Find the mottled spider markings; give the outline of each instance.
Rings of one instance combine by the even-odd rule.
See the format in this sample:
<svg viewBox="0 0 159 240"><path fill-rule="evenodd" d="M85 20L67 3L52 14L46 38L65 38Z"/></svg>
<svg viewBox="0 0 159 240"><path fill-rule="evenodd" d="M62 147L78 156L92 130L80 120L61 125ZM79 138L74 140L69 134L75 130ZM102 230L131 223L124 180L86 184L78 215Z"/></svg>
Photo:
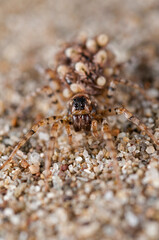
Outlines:
<svg viewBox="0 0 159 240"><path fill-rule="evenodd" d="M31 129L16 146L13 150L7 161L0 167L1 170L11 161L17 152L41 126L52 125L50 135L50 142L47 156L46 165L47 174L49 172L49 168L51 164L51 159L58 128L60 123L63 124L66 129L69 139L69 145L72 141L72 132L71 127L72 125L75 131L83 131L87 132L91 131L94 137L98 137L98 125L100 122L103 138L106 142L106 147L111 159L113 160L117 181L120 182L120 173L117 158L117 154L107 120L107 116L124 114L127 119L138 126L140 130L145 132L152 140L157 145L159 145L158 141L152 133L150 129L131 113L123 107L114 107L113 102L114 93L118 84L126 85L134 88L144 95L147 100L150 100L143 89L136 84L125 79L120 78L120 68L116 62L114 54L108 49L108 37L103 34L91 39L84 38L84 37L75 42L66 44L60 52L56 56L56 63L54 69L47 69L46 73L51 84L38 89L27 98L28 100L33 98L38 94L45 93L51 98L56 94L64 98L67 103L67 114L59 116L52 116L42 120L33 125ZM18 109L18 113L23 109L24 105L23 103Z"/></svg>

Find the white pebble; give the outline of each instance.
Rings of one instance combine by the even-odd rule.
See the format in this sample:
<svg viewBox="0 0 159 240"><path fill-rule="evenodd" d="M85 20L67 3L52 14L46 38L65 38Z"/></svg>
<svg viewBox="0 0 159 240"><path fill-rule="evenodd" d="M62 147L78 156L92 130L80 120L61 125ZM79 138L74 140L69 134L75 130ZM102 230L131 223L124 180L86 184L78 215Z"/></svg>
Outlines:
<svg viewBox="0 0 159 240"><path fill-rule="evenodd" d="M15 213L13 213L13 209L9 208L6 208L4 211L4 215L7 217L11 216Z"/></svg>
<svg viewBox="0 0 159 240"><path fill-rule="evenodd" d="M118 138L122 138L126 136L126 133L124 132L122 132L118 134Z"/></svg>
<svg viewBox="0 0 159 240"><path fill-rule="evenodd" d="M86 174L91 174L91 171L87 169L84 169L84 172L88 173Z"/></svg>
<svg viewBox="0 0 159 240"><path fill-rule="evenodd" d="M55 195L53 192L48 192L47 194L47 198L52 199L56 196Z"/></svg>
<svg viewBox="0 0 159 240"><path fill-rule="evenodd" d="M139 221L136 215L133 213L129 211L129 212L126 213L126 216L125 216L128 223L131 227L136 227L138 225Z"/></svg>
<svg viewBox="0 0 159 240"><path fill-rule="evenodd" d="M49 134L43 132L39 132L39 139L47 142L48 140L49 142Z"/></svg>
<svg viewBox="0 0 159 240"><path fill-rule="evenodd" d="M57 172L59 168L57 163L54 163L53 167Z"/></svg>
<svg viewBox="0 0 159 240"><path fill-rule="evenodd" d="M28 233L23 231L19 233L19 237L18 240L27 240L28 238Z"/></svg>
<svg viewBox="0 0 159 240"><path fill-rule="evenodd" d="M114 195L112 191L109 191L105 193L104 198L105 200L110 201L113 199Z"/></svg>
<svg viewBox="0 0 159 240"><path fill-rule="evenodd" d="M74 172L74 169L72 164L70 164L69 167L68 167L70 172Z"/></svg>
<svg viewBox="0 0 159 240"><path fill-rule="evenodd" d="M12 217L11 215L10 221L11 219L11 223L15 225L19 225L20 223L20 217L17 215L13 215Z"/></svg>
<svg viewBox="0 0 159 240"><path fill-rule="evenodd" d="M60 188L61 190L62 185L62 181L59 176L54 176L52 177L53 181L53 184L54 188L59 190Z"/></svg>
<svg viewBox="0 0 159 240"><path fill-rule="evenodd" d="M35 192L39 192L40 190L40 186L36 185L38 186L35 186Z"/></svg>
<svg viewBox="0 0 159 240"><path fill-rule="evenodd" d="M81 163L83 161L82 157L78 156L78 158L77 156L75 160L79 163Z"/></svg>
<svg viewBox="0 0 159 240"><path fill-rule="evenodd" d="M155 98L158 97L159 93L157 89L152 88L147 91L149 97Z"/></svg>
<svg viewBox="0 0 159 240"><path fill-rule="evenodd" d="M153 146L149 146L146 148L146 152L149 154L151 154L155 152L155 150Z"/></svg>
<svg viewBox="0 0 159 240"><path fill-rule="evenodd" d="M128 151L131 153L135 151L136 150L136 146L134 145L129 147L128 146Z"/></svg>
<svg viewBox="0 0 159 240"><path fill-rule="evenodd" d="M39 165L40 163L40 155L36 152L31 152L33 153L29 154L29 156L28 160L29 164L35 164Z"/></svg>
<svg viewBox="0 0 159 240"><path fill-rule="evenodd" d="M158 139L159 141L159 128L157 128L154 135L156 139Z"/></svg>
<svg viewBox="0 0 159 240"><path fill-rule="evenodd" d="M159 236L159 226L157 222L148 222L145 227L146 232L149 238L150 237L152 239L157 239L158 237L156 236Z"/></svg>
<svg viewBox="0 0 159 240"><path fill-rule="evenodd" d="M85 158L90 158L90 157L87 150L85 149L83 152L84 159Z"/></svg>

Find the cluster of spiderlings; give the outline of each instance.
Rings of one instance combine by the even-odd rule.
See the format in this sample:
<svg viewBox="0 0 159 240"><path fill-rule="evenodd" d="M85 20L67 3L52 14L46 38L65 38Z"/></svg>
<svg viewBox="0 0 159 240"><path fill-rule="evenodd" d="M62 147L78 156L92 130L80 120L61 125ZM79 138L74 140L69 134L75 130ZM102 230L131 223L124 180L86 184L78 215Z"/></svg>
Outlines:
<svg viewBox="0 0 159 240"><path fill-rule="evenodd" d="M63 93L64 97L69 98L74 94L80 92L84 92L90 94L96 95L100 95L105 86L107 82L108 78L110 78L114 72L115 64L115 60L114 56L111 51L107 49L108 39L107 35L103 34L91 39L83 38L76 42L71 43L66 45L61 52L57 54L56 59L56 69L59 80L63 86Z"/></svg>

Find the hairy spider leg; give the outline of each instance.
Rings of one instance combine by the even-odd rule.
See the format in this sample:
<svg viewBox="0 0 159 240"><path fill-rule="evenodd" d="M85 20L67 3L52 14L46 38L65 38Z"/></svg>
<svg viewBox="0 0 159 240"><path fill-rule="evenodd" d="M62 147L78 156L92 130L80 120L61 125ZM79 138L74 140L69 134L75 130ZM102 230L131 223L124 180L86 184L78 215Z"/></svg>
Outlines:
<svg viewBox="0 0 159 240"><path fill-rule="evenodd" d="M108 109L104 110L103 110L99 113L99 117L101 116L105 116L105 117L109 116L118 115L124 114L125 118L136 125L140 130L145 132L152 140L157 146L159 146L159 142L155 137L151 131L151 129L150 129L140 120L125 108L123 107L109 107Z"/></svg>
<svg viewBox="0 0 159 240"><path fill-rule="evenodd" d="M110 107L105 110L103 110L99 113L99 117L101 116L105 116L105 117L109 116L118 115L124 114L125 118L136 125L140 130L145 132L152 140L158 147L159 143L159 140L157 140L151 131L151 129L150 129L140 120L125 108L123 107Z"/></svg>
<svg viewBox="0 0 159 240"><path fill-rule="evenodd" d="M154 103L158 103L159 102L155 99L148 96L145 90L138 85L138 84L123 78L115 78L111 80L109 85L108 88L107 96L110 102L110 104L113 103L113 100L112 100L116 90L116 88L118 84L127 86L135 89L139 91L144 97L147 101L150 101Z"/></svg>
<svg viewBox="0 0 159 240"><path fill-rule="evenodd" d="M120 115L123 114L125 115L123 116L127 117L125 118L136 125L140 130L145 132L152 140L157 146L159 146L159 142L155 137L149 128L140 120L125 108L123 107L117 107L119 108L115 108L116 114Z"/></svg>
<svg viewBox="0 0 159 240"><path fill-rule="evenodd" d="M107 96L109 104L113 105L114 101L114 94L116 90L116 84L114 80L111 80L109 84L107 92Z"/></svg>
<svg viewBox="0 0 159 240"><path fill-rule="evenodd" d="M30 105L33 99L37 97L37 96L41 94L45 94L49 97L52 97L54 95L54 91L53 90L50 86L46 85L46 86L41 87L43 88L38 88L29 95L24 98L21 103L16 110L16 111L13 117L12 118L12 122L16 121L14 120L18 118L18 116L20 116L22 111ZM12 125L14 125L13 123Z"/></svg>
<svg viewBox="0 0 159 240"><path fill-rule="evenodd" d="M30 139L32 135L36 133L40 127L52 124L54 124L54 123L59 121L63 119L64 116L52 116L41 120L37 123L33 125L31 129L25 134L21 141L19 141L19 142L15 147L9 157L7 161L1 166L0 165L0 170L4 168L13 158L16 154L19 149Z"/></svg>
<svg viewBox="0 0 159 240"><path fill-rule="evenodd" d="M110 157L113 161L113 165L116 177L117 185L118 183L119 188L121 188L122 183L121 185L120 174L120 170L117 158L117 151L116 151L112 136L108 123L107 123L105 119L102 123L102 126L103 138L106 142L106 148L108 152Z"/></svg>
<svg viewBox="0 0 159 240"><path fill-rule="evenodd" d="M96 139L99 135L98 134L98 124L97 120L92 120L91 127L92 134Z"/></svg>
<svg viewBox="0 0 159 240"><path fill-rule="evenodd" d="M70 146L72 146L72 133L70 125L73 123L71 122L69 122L65 121L65 127L68 137L68 141Z"/></svg>
<svg viewBox="0 0 159 240"><path fill-rule="evenodd" d="M158 103L157 99L152 98L148 96L145 89L140 86L139 85L139 84L133 82L128 80L129 79L120 78L118 79L117 80L117 84L120 84L128 86L133 88L139 91L144 97L147 101L150 101L154 103ZM116 78L115 81L116 83Z"/></svg>
<svg viewBox="0 0 159 240"><path fill-rule="evenodd" d="M52 127L51 125L50 136L49 143L46 155L45 166L46 173L45 178L45 189L48 190L48 183L49 171L51 164L51 160L54 149L55 143L55 139L57 138L58 134L58 132L59 122L54 122L56 123L53 123Z"/></svg>

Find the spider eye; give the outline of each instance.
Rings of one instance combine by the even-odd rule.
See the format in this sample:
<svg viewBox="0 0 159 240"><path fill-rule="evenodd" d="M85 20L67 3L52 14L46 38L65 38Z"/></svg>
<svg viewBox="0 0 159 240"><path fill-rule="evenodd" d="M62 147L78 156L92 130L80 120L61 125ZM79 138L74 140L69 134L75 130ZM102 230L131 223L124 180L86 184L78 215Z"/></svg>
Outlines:
<svg viewBox="0 0 159 240"><path fill-rule="evenodd" d="M73 99L73 104L76 110L84 110L85 108L86 103L86 99L83 95L82 97L77 97Z"/></svg>

